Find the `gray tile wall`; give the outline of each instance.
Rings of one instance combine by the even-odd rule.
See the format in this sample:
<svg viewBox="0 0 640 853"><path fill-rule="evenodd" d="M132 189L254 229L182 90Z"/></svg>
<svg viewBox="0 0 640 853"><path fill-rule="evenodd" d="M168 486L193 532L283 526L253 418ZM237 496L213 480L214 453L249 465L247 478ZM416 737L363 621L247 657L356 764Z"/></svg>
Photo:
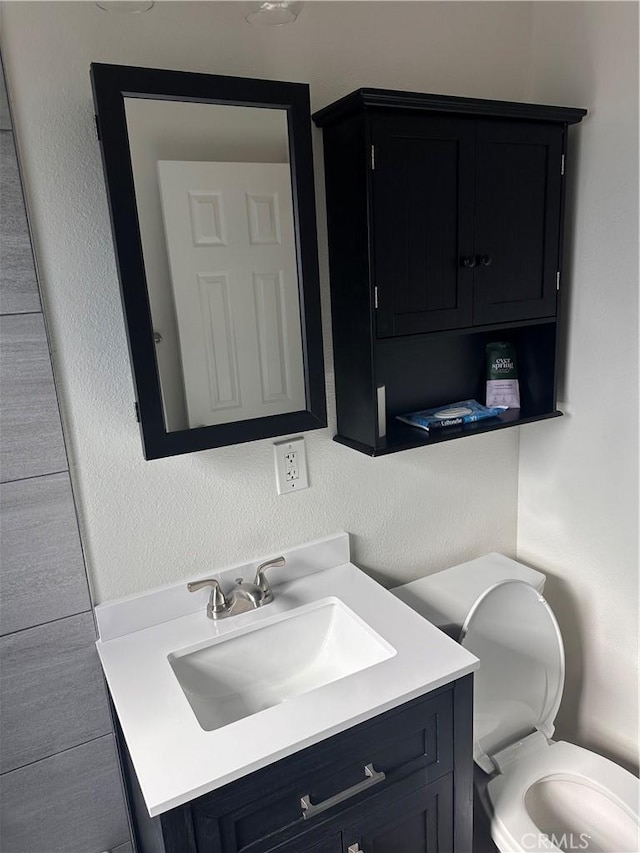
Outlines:
<svg viewBox="0 0 640 853"><path fill-rule="evenodd" d="M105 689L95 644L95 628L91 611L0 637L0 713L3 731L11 733L11 737L4 737L0 754L0 773L13 770L112 732Z"/></svg>
<svg viewBox="0 0 640 853"><path fill-rule="evenodd" d="M2 853L97 853L118 848L128 836L128 827L123 807L113 735L108 735L0 776L0 819L2 823Z"/></svg>
<svg viewBox="0 0 640 853"><path fill-rule="evenodd" d="M40 313L0 315L0 384L2 388L2 407L0 411L0 431L2 438L0 453L0 470L3 482L57 472L68 469L43 317Z"/></svg>
<svg viewBox="0 0 640 853"><path fill-rule="evenodd" d="M12 130L12 126L7 97L6 87L4 83L4 75L2 67L0 67L0 76L2 79L0 82L0 130Z"/></svg>
<svg viewBox="0 0 640 853"><path fill-rule="evenodd" d="M25 208L14 145L13 132L0 133L0 184L2 191L0 198L0 222L3 253L0 271L0 288L1 292L0 309L3 313L10 313L40 311L40 302Z"/></svg>
<svg viewBox="0 0 640 853"><path fill-rule="evenodd" d="M91 606L84 571L83 557L77 530L75 510L68 472L20 480L4 484L0 492L0 510L2 522L2 535L0 539L0 556L2 591L0 598L0 634L6 634L89 610Z"/></svg>
<svg viewBox="0 0 640 853"><path fill-rule="evenodd" d="M0 846L3 853L87 853L93 851L133 852L106 692L95 646L96 636L45 327L41 306L9 111L0 68L0 495L2 534L0 541L0 800Z"/></svg>

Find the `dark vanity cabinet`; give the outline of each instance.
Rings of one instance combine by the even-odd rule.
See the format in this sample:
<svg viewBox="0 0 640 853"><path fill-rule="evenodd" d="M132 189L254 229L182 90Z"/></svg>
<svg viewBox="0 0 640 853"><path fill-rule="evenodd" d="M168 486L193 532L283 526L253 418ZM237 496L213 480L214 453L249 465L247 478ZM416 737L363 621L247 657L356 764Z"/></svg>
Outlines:
<svg viewBox="0 0 640 853"><path fill-rule="evenodd" d="M130 764L127 774L139 853L311 853L468 853L472 848L472 675L468 676L292 755L151 820L141 800Z"/></svg>
<svg viewBox="0 0 640 853"><path fill-rule="evenodd" d="M323 128L338 425L336 440L372 455L557 415L555 397L558 297L561 279L563 205L568 125L581 120L585 110L362 89L313 115L314 121ZM429 433L395 422L395 415L472 398L484 403L485 345L502 339L514 343L520 368L521 407L491 421Z"/></svg>

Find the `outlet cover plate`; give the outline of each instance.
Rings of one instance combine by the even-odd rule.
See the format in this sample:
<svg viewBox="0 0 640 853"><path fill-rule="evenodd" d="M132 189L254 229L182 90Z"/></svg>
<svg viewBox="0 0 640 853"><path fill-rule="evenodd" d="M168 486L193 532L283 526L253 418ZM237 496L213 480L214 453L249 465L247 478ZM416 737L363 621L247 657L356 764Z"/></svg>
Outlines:
<svg viewBox="0 0 640 853"><path fill-rule="evenodd" d="M299 491L308 487L308 480L304 436L297 437L274 443L274 456L276 475L276 481L278 494L282 494Z"/></svg>

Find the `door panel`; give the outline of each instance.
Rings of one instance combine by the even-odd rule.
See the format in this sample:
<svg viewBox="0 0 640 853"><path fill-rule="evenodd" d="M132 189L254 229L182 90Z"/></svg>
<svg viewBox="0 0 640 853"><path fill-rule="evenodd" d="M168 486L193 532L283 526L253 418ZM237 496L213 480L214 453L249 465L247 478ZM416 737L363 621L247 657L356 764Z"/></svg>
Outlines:
<svg viewBox="0 0 640 853"><path fill-rule="evenodd" d="M343 853L437 853L452 850L453 815L452 806L452 776L448 775L436 782L420 787L403 797L394 798L387 807L380 809L345 828L343 832Z"/></svg>
<svg viewBox="0 0 640 853"><path fill-rule="evenodd" d="M408 117L383 115L374 119L375 168L373 172L374 284L378 289L377 333L380 338L470 325L473 271L460 265L461 256L473 256L473 156L474 122L466 119L452 119L412 115Z"/></svg>
<svg viewBox="0 0 640 853"><path fill-rule="evenodd" d="M163 212L179 336L189 427L197 427L303 410L306 405L290 171L289 164L223 163L159 161L158 168Z"/></svg>
<svg viewBox="0 0 640 853"><path fill-rule="evenodd" d="M243 853L264 853L286 843L294 853L306 853L306 846L295 847L293 839L304 838L306 843L316 836L309 833L322 829L328 838L330 828L354 823L354 815L376 815L396 800L402 800L418 788L424 789L431 781L451 774L453 767L453 693L448 688L435 695L428 695L306 749L200 798L190 805L197 848L202 853ZM364 768L368 764L387 777L365 789L353 791L365 778ZM308 797L313 805L333 803L311 817L303 818L302 797Z"/></svg>
<svg viewBox="0 0 640 853"><path fill-rule="evenodd" d="M556 277L558 262L563 128L539 123L492 121L477 122L477 175L475 248L479 261L475 268L473 319L474 325L551 316L556 314ZM489 266L480 262L482 258L489 259Z"/></svg>
<svg viewBox="0 0 640 853"><path fill-rule="evenodd" d="M330 832L324 829L308 832L298 836L291 841L273 848L274 853L342 853L341 834L338 830Z"/></svg>

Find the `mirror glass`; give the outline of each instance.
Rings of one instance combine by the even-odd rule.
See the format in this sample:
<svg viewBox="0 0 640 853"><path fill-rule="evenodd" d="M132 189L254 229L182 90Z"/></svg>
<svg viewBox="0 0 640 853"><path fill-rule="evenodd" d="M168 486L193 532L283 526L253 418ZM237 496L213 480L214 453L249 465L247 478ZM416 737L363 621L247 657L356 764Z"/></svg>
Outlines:
<svg viewBox="0 0 640 853"><path fill-rule="evenodd" d="M305 410L306 404L287 116L286 110L129 97L124 102L140 232L166 430L175 431Z"/></svg>
<svg viewBox="0 0 640 853"><path fill-rule="evenodd" d="M327 425L316 229L309 89L307 84L92 63L91 79L136 400L135 405L145 458L152 459L321 428Z"/></svg>

